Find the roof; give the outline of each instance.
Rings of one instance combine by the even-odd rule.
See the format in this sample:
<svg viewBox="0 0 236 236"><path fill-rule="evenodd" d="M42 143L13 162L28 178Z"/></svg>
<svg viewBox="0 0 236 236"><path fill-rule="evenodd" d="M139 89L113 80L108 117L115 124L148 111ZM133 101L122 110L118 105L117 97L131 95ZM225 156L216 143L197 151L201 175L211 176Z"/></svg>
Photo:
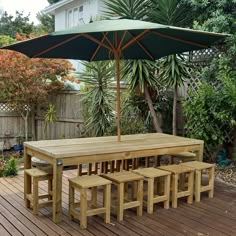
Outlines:
<svg viewBox="0 0 236 236"><path fill-rule="evenodd" d="M57 3L50 5L41 11L45 14L50 14L54 15L55 14L55 10L69 3L75 1L73 0L62 0L58 2Z"/></svg>

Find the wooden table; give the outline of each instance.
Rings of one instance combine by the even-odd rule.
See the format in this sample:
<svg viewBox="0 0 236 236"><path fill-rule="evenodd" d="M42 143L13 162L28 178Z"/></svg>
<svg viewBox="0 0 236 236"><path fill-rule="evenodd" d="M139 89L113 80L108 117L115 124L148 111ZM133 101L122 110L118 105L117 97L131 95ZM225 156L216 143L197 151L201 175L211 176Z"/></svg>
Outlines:
<svg viewBox="0 0 236 236"><path fill-rule="evenodd" d="M87 163L115 160L119 160L167 154L171 154L188 151L197 151L197 160L202 161L203 155L203 148L204 142L201 140L192 139L171 135L156 133L148 134L126 135L121 136L121 142L118 142L116 136L112 136L93 138L64 139L58 140L34 141L24 143L25 169L31 168L31 157L35 156L36 157L49 162L53 167L53 221L58 224L62 219L62 174L63 166L69 166ZM29 177L25 181L25 186L31 185L31 181ZM25 204L28 206L29 203Z"/></svg>

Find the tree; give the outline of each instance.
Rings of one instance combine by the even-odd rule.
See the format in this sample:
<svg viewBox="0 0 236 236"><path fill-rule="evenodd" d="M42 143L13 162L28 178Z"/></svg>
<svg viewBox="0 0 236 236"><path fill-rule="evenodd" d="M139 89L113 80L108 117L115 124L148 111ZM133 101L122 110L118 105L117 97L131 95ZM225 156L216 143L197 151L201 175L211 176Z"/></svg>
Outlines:
<svg viewBox="0 0 236 236"><path fill-rule="evenodd" d="M41 12L40 11L37 15L37 19L39 20L40 24L37 28L38 31L42 31L44 34L45 32L49 33L53 32L55 27L54 20L54 16L53 16L49 14L45 14Z"/></svg>
<svg viewBox="0 0 236 236"><path fill-rule="evenodd" d="M185 79L189 78L190 74L188 70L188 66L183 57L183 56L174 54L176 55L167 56L164 60L161 61L160 66L160 77L163 81L165 85L171 88L173 88L173 105L172 110L173 108L172 127L172 131L173 135L177 135L177 107L178 91L178 87L183 86L184 84Z"/></svg>
<svg viewBox="0 0 236 236"><path fill-rule="evenodd" d="M114 83L114 72L115 70L114 63L100 61L102 62L96 62L84 63L85 71L79 74L80 76L80 81L85 82L88 86L88 90L85 92L84 103L87 110L87 114L85 114L85 127L87 132L94 132L95 136L103 136L107 128L111 127L114 122L115 116L115 112L113 106L114 106L115 96L113 92L110 87L113 81Z"/></svg>
<svg viewBox="0 0 236 236"><path fill-rule="evenodd" d="M29 14L25 16L23 12L16 11L16 16L14 17L6 12L4 12L4 13L0 19L0 35L6 35L14 38L17 32L18 33L22 35L29 35L34 32L34 27L33 23L30 23L29 18Z"/></svg>
<svg viewBox="0 0 236 236"><path fill-rule="evenodd" d="M150 69L150 63L146 62L143 60L139 60L135 62L130 61L126 62L126 66L125 70L129 75L129 81L132 86L130 88L135 91L136 87L132 85L140 86L142 87L141 91L144 91L145 97L148 104L153 121L153 125L157 133L158 132L162 132L161 126L154 108L150 94L149 88L153 86L153 83L149 84L150 80L148 80L147 72L150 76L151 72L148 72ZM125 18L140 20L145 18L147 13L147 1L143 0L132 0L134 1L128 0L123 1L121 0L112 0L108 1L104 1L107 9L105 13L108 17L115 16L121 16ZM155 71L151 70L153 73ZM138 79L140 82L139 84Z"/></svg>
<svg viewBox="0 0 236 236"><path fill-rule="evenodd" d="M191 13L193 9L189 5L184 3L180 0L150 0L150 10L148 13L148 19L151 21L162 24L176 26L184 26L189 25L192 21ZM160 69L160 78L162 78L166 85L173 88L173 111L172 128L172 132L175 136L177 133L177 100L178 94L177 96L178 87L184 85L184 80L189 77L187 62L184 56L178 55L177 54L168 56L161 60L160 66L159 71Z"/></svg>
<svg viewBox="0 0 236 236"><path fill-rule="evenodd" d="M48 0L49 5L50 4L53 4L59 2L61 0Z"/></svg>
<svg viewBox="0 0 236 236"><path fill-rule="evenodd" d="M64 60L48 59L30 59L22 54L12 51L4 50L0 50L0 85L1 89L0 94L0 100L8 103L15 111L19 112L24 120L25 124L25 133L26 141L28 138L28 119L30 112L33 112L37 104L46 104L48 95L63 88L63 84L57 80L59 76L63 79L68 77L69 70L73 68L68 61Z"/></svg>

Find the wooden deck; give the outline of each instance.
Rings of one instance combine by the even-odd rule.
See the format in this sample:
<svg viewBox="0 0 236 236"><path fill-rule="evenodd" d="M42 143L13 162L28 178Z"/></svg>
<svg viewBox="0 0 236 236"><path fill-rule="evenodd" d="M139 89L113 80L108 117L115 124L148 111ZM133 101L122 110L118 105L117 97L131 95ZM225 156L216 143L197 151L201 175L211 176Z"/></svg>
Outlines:
<svg viewBox="0 0 236 236"><path fill-rule="evenodd" d="M23 197L23 174L13 178L0 178L0 236L6 236L11 235L16 236L20 236L24 235L29 236L33 235L42 236L46 235L55 236L59 235L66 236L71 235L78 236L82 235L91 236L95 235L97 236L130 235L134 236L139 235L166 235L170 236L191 235L203 236L204 235L213 235L211 236L225 235L236 236L236 189L221 183L216 182L215 192L215 196L212 200L204 196L201 202L188 205L184 201L180 203L177 209L171 208L167 210L160 207L156 208L154 214L147 214L145 210L143 217L137 217L134 211L128 209L125 213L125 220L122 222L117 222L115 216L112 216L112 224L107 224L103 223L103 218L95 216L88 218L88 226L87 230L80 230L78 222L69 220L68 215L68 183L67 178L73 177L77 174L75 170L71 170L63 172L63 220L59 225L53 224L51 208L45 208L40 210L39 216L33 216L32 211L25 208ZM44 183L41 184L42 190Z"/></svg>

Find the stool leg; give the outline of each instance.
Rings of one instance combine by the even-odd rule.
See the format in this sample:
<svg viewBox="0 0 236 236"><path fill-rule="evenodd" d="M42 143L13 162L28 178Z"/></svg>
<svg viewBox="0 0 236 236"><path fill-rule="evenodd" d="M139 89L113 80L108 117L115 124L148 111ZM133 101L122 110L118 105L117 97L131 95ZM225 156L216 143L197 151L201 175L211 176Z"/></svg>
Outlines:
<svg viewBox="0 0 236 236"><path fill-rule="evenodd" d="M194 179L194 172L190 172L188 175L188 190L190 193L190 194L187 199L187 203L190 204L194 203L193 202L193 189L194 181L193 183Z"/></svg>
<svg viewBox="0 0 236 236"><path fill-rule="evenodd" d="M201 170L196 170L195 173L195 200L196 202L200 202L201 192Z"/></svg>
<svg viewBox="0 0 236 236"><path fill-rule="evenodd" d="M166 196L166 200L164 202L164 207L165 209L169 209L169 204L170 188L170 175L168 175L164 177L165 181L164 186L164 196Z"/></svg>
<svg viewBox="0 0 236 236"><path fill-rule="evenodd" d="M48 182L48 193L49 195L48 200L52 200L52 179L49 179Z"/></svg>
<svg viewBox="0 0 236 236"><path fill-rule="evenodd" d="M178 185L178 174L173 174L172 177L172 206L173 208L177 208L177 201Z"/></svg>
<svg viewBox="0 0 236 236"><path fill-rule="evenodd" d="M111 199L111 184L107 184L105 187L104 202L104 206L106 210L105 215L105 220L104 218L105 223L110 223L110 215Z"/></svg>
<svg viewBox="0 0 236 236"><path fill-rule="evenodd" d="M211 186L211 190L209 191L208 196L209 198L213 198L214 192L214 177L215 167L211 167L213 168L210 168L209 173L209 185Z"/></svg>
<svg viewBox="0 0 236 236"><path fill-rule="evenodd" d="M69 184L69 217L72 221L74 218L74 217L72 213L72 209L74 209L74 196L75 192L74 188L71 183L70 181Z"/></svg>
<svg viewBox="0 0 236 236"><path fill-rule="evenodd" d="M120 183L119 185L118 183L118 202L117 215L117 219L118 221L122 221L123 219L123 214L124 208L123 210L124 200L124 183Z"/></svg>
<svg viewBox="0 0 236 236"><path fill-rule="evenodd" d="M153 212L153 205L154 189L154 178L148 178L148 187L147 202L147 212L150 214L154 213Z"/></svg>
<svg viewBox="0 0 236 236"><path fill-rule="evenodd" d="M87 190L85 189L80 189L80 228L82 229L86 229L87 227Z"/></svg>
<svg viewBox="0 0 236 236"><path fill-rule="evenodd" d="M91 191L92 189L91 193L92 191L92 206L96 208L97 208L97 187L92 187Z"/></svg>
<svg viewBox="0 0 236 236"><path fill-rule="evenodd" d="M143 210L143 180L139 180L138 183L137 196L137 200L140 204L137 208L137 214L138 216L142 216Z"/></svg>
<svg viewBox="0 0 236 236"><path fill-rule="evenodd" d="M25 197L24 195L25 203L25 207L30 208L30 201L31 200L27 199L27 194L31 194L32 193L32 189L31 176L27 175L29 174L24 173L24 191Z"/></svg>
<svg viewBox="0 0 236 236"><path fill-rule="evenodd" d="M38 206L39 202L38 195L38 180L37 178L33 178L33 214L37 214L38 212Z"/></svg>
<svg viewBox="0 0 236 236"><path fill-rule="evenodd" d="M181 173L183 174L179 174L179 189L180 187L181 191L184 191L185 187L185 176L186 178L185 173Z"/></svg>

